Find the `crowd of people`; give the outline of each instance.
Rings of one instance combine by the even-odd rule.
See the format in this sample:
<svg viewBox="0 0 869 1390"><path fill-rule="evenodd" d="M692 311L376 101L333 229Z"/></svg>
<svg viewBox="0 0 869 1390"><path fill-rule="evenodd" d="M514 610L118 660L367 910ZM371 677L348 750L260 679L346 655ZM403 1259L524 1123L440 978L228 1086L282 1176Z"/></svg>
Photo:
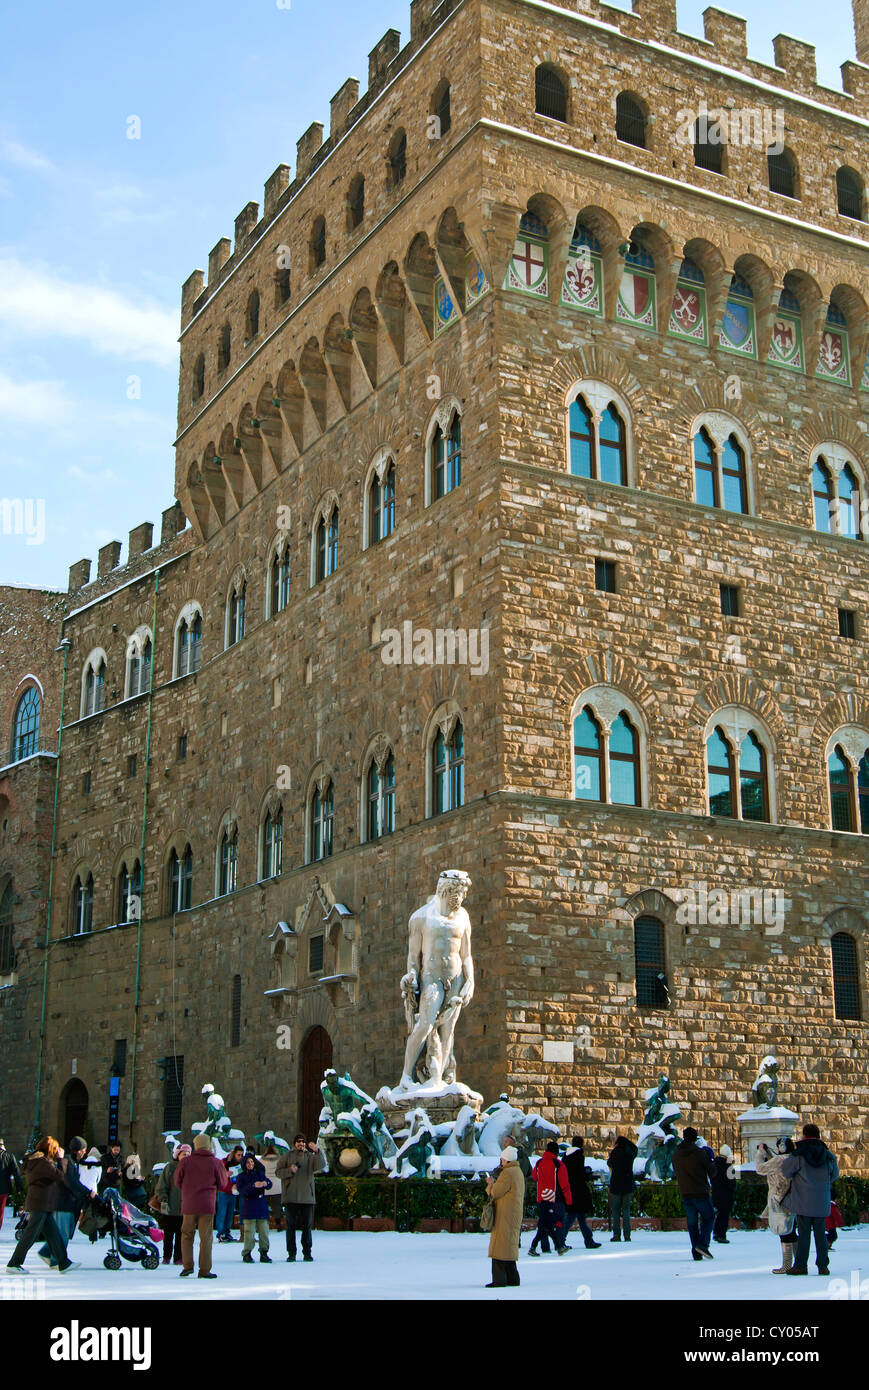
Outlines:
<svg viewBox="0 0 869 1390"><path fill-rule="evenodd" d="M270 1263L270 1194L279 1182L288 1263L296 1261L300 1243L303 1261L312 1262L315 1177L325 1166L318 1144L300 1133L268 1173L263 1156L239 1144L226 1157L217 1157L207 1134L176 1145L149 1199L138 1153L121 1158L121 1144L112 1140L102 1155L76 1135L65 1152L52 1136L41 1138L20 1165L0 1140L0 1228L8 1198L20 1182L26 1186L25 1220L6 1271L24 1274L26 1253L41 1240L37 1255L62 1274L80 1266L66 1252L82 1213L111 1187L136 1208L148 1207L163 1231L162 1263L180 1266L180 1276L213 1279L212 1242L232 1243L235 1206L238 1201L242 1262L252 1264L255 1246L261 1263ZM582 1136L575 1135L563 1156L558 1142L548 1141L535 1163L508 1138L498 1167L486 1180L487 1207L480 1225L490 1232L491 1288L519 1285L518 1259L528 1183L536 1188L537 1224L528 1253L531 1257L568 1251L567 1238L575 1221L587 1250L601 1249L587 1221L594 1211L594 1171L587 1161ZM775 1153L761 1144L754 1170L768 1182L768 1227L781 1241L781 1262L773 1274L806 1275L813 1237L818 1274L829 1274L829 1254L842 1219L830 1187L839 1174L836 1158L823 1142L816 1125L808 1123L798 1141L780 1140ZM726 1244L738 1179L731 1149L722 1144L716 1154L689 1125L672 1152L673 1169L685 1214L692 1260L711 1260L710 1243ZM607 1159L610 1243L630 1242L637 1145L619 1134ZM193 1259L198 1234L198 1271Z"/></svg>

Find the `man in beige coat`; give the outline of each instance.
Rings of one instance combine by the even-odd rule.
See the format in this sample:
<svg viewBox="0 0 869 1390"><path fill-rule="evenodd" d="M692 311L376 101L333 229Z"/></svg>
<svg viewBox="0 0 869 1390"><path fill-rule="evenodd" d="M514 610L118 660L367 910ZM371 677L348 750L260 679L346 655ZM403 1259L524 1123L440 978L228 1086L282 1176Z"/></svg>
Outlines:
<svg viewBox="0 0 869 1390"><path fill-rule="evenodd" d="M513 1145L502 1150L500 1171L487 1180L487 1193L494 1203L495 1213L494 1225L491 1233L488 1252L492 1262L492 1282L485 1287L519 1286L520 1282L517 1264L525 1197L525 1180L518 1162L518 1151Z"/></svg>

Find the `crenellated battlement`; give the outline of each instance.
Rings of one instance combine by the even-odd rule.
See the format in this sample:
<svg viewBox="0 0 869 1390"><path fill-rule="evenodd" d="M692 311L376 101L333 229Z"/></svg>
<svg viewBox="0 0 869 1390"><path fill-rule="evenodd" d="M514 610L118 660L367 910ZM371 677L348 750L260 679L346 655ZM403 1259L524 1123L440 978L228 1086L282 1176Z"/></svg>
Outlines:
<svg viewBox="0 0 869 1390"><path fill-rule="evenodd" d="M129 532L126 561L120 563L122 544L120 540L112 540L99 549L97 559L97 575L91 580L92 562L89 558L81 559L70 566L68 592L70 596L79 596L82 590L87 589L88 593L82 597L87 601L112 590L154 567L156 563L186 549L193 536L180 502L176 501L163 512L160 539L156 546L153 539L154 527L151 521L141 523ZM186 541L179 540L186 535Z"/></svg>

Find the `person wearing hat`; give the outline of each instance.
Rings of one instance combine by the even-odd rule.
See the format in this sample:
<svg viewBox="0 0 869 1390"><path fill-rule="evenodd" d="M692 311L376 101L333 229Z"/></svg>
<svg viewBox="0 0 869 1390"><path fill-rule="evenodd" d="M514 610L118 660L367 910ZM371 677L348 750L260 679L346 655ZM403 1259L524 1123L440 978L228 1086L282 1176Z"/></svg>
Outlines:
<svg viewBox="0 0 869 1390"><path fill-rule="evenodd" d="M518 1163L518 1149L509 1144L501 1153L501 1166L499 1172L489 1177L486 1184L487 1194L494 1204L494 1222L489 1242L488 1253L491 1260L492 1280L486 1287L497 1288L520 1285L520 1278L517 1264L525 1195L525 1181Z"/></svg>
<svg viewBox="0 0 869 1390"><path fill-rule="evenodd" d="M82 1182L80 1176L80 1166L87 1150L86 1140L75 1135L69 1142L67 1154L59 1157L59 1165L63 1173L64 1182L57 1195L54 1219L65 1251L74 1234L79 1215L91 1198L91 1192ZM47 1241L36 1253L51 1268L57 1268L57 1261Z"/></svg>
<svg viewBox="0 0 869 1390"><path fill-rule="evenodd" d="M713 1238L716 1243L728 1244L727 1232L736 1190L736 1179L732 1149L724 1143L714 1159L714 1173L711 1179L711 1197L715 1212Z"/></svg>
<svg viewBox="0 0 869 1390"><path fill-rule="evenodd" d="M7 1199L12 1193L14 1184L22 1182L21 1173L15 1155L6 1149L3 1139L0 1137L0 1229L2 1229L3 1218Z"/></svg>
<svg viewBox="0 0 869 1390"><path fill-rule="evenodd" d="M173 1263L179 1265L183 1264L181 1245L182 1213L182 1196L180 1188L174 1183L174 1176L180 1162L192 1153L192 1147L187 1143L174 1146L172 1158L164 1165L157 1182L155 1192L160 1202L160 1220L163 1232L163 1264Z"/></svg>
<svg viewBox="0 0 869 1390"><path fill-rule="evenodd" d="M212 1271L212 1252L213 1228L217 1191L227 1191L230 1185L227 1169L214 1155L210 1137L199 1133L194 1140L193 1152L180 1161L173 1177L174 1184L181 1190L182 1227L181 1231L182 1267L180 1278L194 1273L194 1236L199 1231L199 1278L217 1278Z"/></svg>
<svg viewBox="0 0 869 1390"><path fill-rule="evenodd" d="M710 1181L715 1171L714 1158L710 1148L698 1146L698 1132L689 1125L683 1132L682 1139L673 1152L673 1167L686 1215L693 1260L713 1259L709 1247L715 1214L710 1194Z"/></svg>
<svg viewBox="0 0 869 1390"><path fill-rule="evenodd" d="M528 1253L532 1256L538 1256L537 1245L542 1243L543 1253L549 1253L550 1236L559 1256L566 1253L566 1221L563 1215L572 1204L572 1194L565 1164L559 1158L557 1141L549 1141L533 1172L537 1185L538 1225Z"/></svg>

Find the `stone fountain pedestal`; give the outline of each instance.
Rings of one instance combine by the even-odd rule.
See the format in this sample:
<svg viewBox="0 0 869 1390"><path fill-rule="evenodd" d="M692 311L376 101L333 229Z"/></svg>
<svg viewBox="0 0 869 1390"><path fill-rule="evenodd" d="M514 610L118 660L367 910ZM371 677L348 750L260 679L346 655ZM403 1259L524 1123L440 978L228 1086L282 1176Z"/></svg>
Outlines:
<svg viewBox="0 0 869 1390"><path fill-rule="evenodd" d="M777 1140L791 1138L799 1118L797 1114L784 1107L757 1106L736 1117L739 1124L743 1150L747 1164L754 1165L759 1144L766 1143L774 1153Z"/></svg>
<svg viewBox="0 0 869 1390"><path fill-rule="evenodd" d="M470 1106L478 1116L482 1105L482 1096L459 1083L453 1085L427 1088L421 1085L408 1091L394 1090L384 1087L377 1092L376 1098L377 1104L384 1116L388 1129L393 1133L406 1127L408 1111L419 1108L423 1108L432 1124L455 1123L463 1106Z"/></svg>

